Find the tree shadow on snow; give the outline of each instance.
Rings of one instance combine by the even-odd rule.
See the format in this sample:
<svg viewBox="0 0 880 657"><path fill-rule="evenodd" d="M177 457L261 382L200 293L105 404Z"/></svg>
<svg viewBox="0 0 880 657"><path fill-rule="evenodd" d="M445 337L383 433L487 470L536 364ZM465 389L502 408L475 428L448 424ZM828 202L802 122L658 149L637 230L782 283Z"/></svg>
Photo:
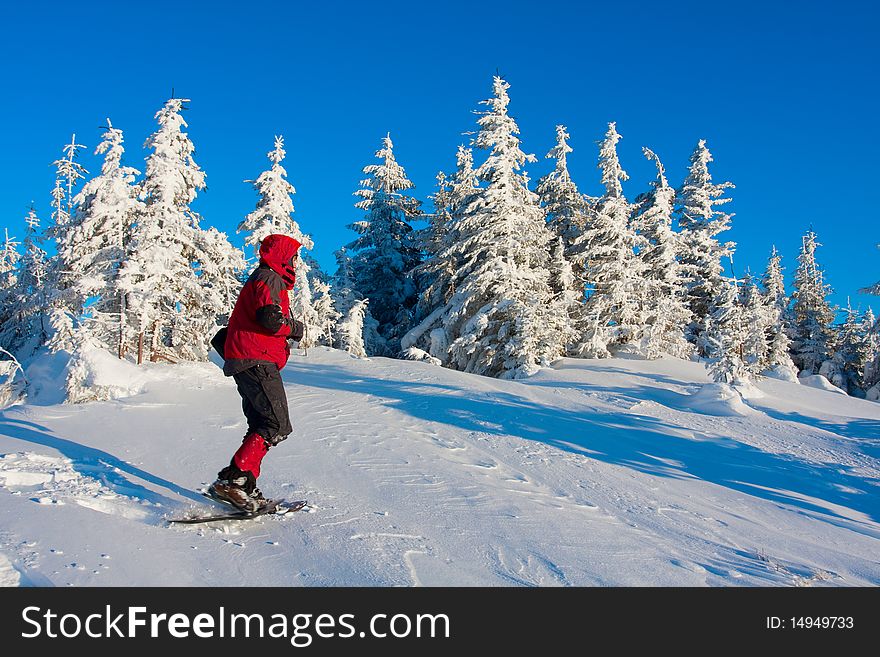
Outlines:
<svg viewBox="0 0 880 657"><path fill-rule="evenodd" d="M800 461L792 456L766 452L723 435L725 426L745 421L736 417L720 417L711 432L702 432L622 409L605 412L590 407L588 414L569 409L547 408L511 393L489 390L484 391L413 380L404 383L360 375L329 364L295 368L286 378L290 384L368 394L383 398L383 406L397 409L423 421L437 422L482 435L507 435L534 441L610 464L623 466L656 476L683 479L696 478L752 496L795 508L806 515L871 535L877 535L880 516L880 496L875 485L838 464L822 464ZM683 404L687 395L651 386L622 388L594 387L598 391L620 395L633 405L640 401L638 394L675 408ZM562 383L555 387L580 387L587 391L591 386Z"/></svg>
<svg viewBox="0 0 880 657"><path fill-rule="evenodd" d="M107 452L53 435L48 428L25 420L13 419L0 415L0 435L5 435L22 441L55 449L71 461L72 467L80 474L97 480L118 494L148 501L166 508L172 508L180 503L133 481L128 477L134 477L166 489L179 496L195 501L202 502L206 501L201 495L126 462Z"/></svg>
<svg viewBox="0 0 880 657"><path fill-rule="evenodd" d="M880 458L880 421L867 418L842 419L838 422L806 416L796 412L786 412L778 410L762 403L760 399L748 400L748 405L762 412L775 419L802 424L832 433L847 439L857 442L860 448L866 453L875 458Z"/></svg>

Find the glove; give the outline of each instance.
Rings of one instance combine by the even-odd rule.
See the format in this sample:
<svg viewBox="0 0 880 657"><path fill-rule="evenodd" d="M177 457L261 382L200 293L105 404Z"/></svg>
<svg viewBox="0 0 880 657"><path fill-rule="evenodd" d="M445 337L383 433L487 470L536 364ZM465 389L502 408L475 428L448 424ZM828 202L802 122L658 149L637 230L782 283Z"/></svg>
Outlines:
<svg viewBox="0 0 880 657"><path fill-rule="evenodd" d="M289 337L290 340L298 342L301 341L304 335L304 330L305 328L303 322L290 318L289 317L287 323L291 329L291 333Z"/></svg>
<svg viewBox="0 0 880 657"><path fill-rule="evenodd" d="M256 321L262 326L271 332L276 333L286 321L278 304L269 304L259 308L256 312Z"/></svg>

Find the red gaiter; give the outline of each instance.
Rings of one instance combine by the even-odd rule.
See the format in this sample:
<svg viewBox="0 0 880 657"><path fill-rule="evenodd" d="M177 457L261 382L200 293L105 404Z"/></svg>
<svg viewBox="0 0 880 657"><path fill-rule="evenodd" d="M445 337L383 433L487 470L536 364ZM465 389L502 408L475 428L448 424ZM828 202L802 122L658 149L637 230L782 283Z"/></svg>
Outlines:
<svg viewBox="0 0 880 657"><path fill-rule="evenodd" d="M268 450L266 443L262 436L256 433L249 433L245 437L241 446L236 452L233 457L233 461L236 467L243 471L248 471L252 473L255 479L259 477L261 462Z"/></svg>

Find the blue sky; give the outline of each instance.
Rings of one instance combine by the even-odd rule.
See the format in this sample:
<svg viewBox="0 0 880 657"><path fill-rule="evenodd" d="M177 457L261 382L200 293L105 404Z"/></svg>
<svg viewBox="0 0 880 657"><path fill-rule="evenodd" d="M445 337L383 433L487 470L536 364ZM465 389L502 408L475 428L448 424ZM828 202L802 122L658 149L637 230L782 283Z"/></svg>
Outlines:
<svg viewBox="0 0 880 657"><path fill-rule="evenodd" d="M610 120L618 123L621 162L632 178L624 187L630 199L645 190L654 173L640 151L645 144L660 155L675 186L681 182L694 144L704 137L715 158L713 176L737 184L728 208L736 214L726 238L738 242L735 269L762 272L772 244L779 248L790 284L802 233L812 225L823 245L818 254L837 303L880 307L880 298L857 294L857 289L880 280L880 224L875 196L878 177L878 41L873 32L880 14L869 2L644 2L608 3L570 2L439 3L157 2L147 3L91 2L76 3L22 2L2 8L0 48L4 102L0 105L0 226L20 238L31 201L46 222L54 173L49 165L74 131L89 148L82 161L93 172L100 166L93 154L106 116L126 134L127 164L143 169L143 141L154 128L153 115L171 93L192 99L186 119L210 188L193 204L207 226L217 226L241 246L235 227L257 200L246 183L266 168L275 133L285 136L297 221L316 240L315 254L325 269L333 269L333 251L355 237L345 226L361 217L352 194L387 131L420 199L433 193L436 171L453 169L456 145L468 142L479 100L490 96L492 77L498 71L511 83L511 113L518 120L525 150L540 157L528 170L534 181L549 170L555 124L567 124L571 137L570 171L584 193L600 194L596 144Z"/></svg>

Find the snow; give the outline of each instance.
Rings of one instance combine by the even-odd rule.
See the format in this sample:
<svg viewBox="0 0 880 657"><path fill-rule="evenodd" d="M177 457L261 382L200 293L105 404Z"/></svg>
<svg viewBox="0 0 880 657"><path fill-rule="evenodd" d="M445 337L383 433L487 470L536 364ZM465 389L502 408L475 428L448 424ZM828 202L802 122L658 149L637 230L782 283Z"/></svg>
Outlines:
<svg viewBox="0 0 880 657"><path fill-rule="evenodd" d="M700 390L693 394L686 404L690 408L697 412L713 415L742 416L748 415L749 411L748 407L744 404L743 399L739 392L730 385L723 383L705 384Z"/></svg>
<svg viewBox="0 0 880 657"><path fill-rule="evenodd" d="M214 362L179 365L148 364L126 398L75 405L52 403L50 376L58 365L43 365L42 400L5 409L0 420L0 585L353 586L511 586L624 585L697 586L880 585L880 405L825 390L770 378L757 381L760 397L711 382L703 364L675 359L562 359L525 380L498 380L455 371L418 361L352 358L345 352L319 347L293 357L283 372L295 431L268 455L259 485L267 495L310 500L310 512L244 522L168 527L164 519L215 508L195 491L209 483L239 443L245 428L235 387ZM108 361L95 360L96 377L115 385L131 372Z"/></svg>
<svg viewBox="0 0 880 657"><path fill-rule="evenodd" d="M826 377L820 374L815 374L813 375L801 375L798 380L802 385L811 387L837 394L846 395L846 392L830 383Z"/></svg>

